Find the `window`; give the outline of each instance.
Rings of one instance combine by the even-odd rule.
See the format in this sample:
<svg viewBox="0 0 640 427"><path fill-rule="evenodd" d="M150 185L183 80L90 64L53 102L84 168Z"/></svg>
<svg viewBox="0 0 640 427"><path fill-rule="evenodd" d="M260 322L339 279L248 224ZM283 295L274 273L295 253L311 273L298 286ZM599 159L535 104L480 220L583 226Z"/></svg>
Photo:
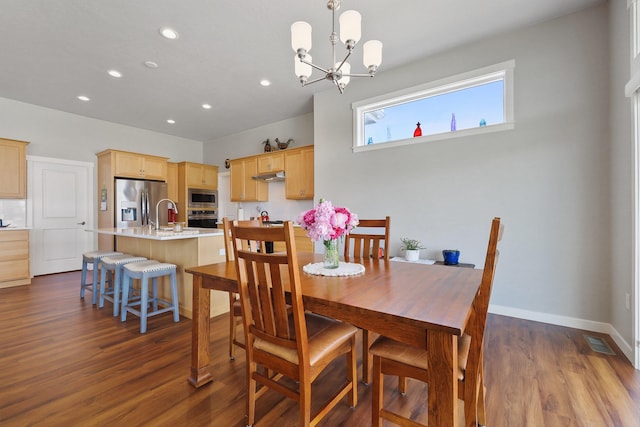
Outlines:
<svg viewBox="0 0 640 427"><path fill-rule="evenodd" d="M464 136L484 132L513 129L513 72L515 60L477 70L353 104L355 128L353 147L354 151L362 151Z"/></svg>

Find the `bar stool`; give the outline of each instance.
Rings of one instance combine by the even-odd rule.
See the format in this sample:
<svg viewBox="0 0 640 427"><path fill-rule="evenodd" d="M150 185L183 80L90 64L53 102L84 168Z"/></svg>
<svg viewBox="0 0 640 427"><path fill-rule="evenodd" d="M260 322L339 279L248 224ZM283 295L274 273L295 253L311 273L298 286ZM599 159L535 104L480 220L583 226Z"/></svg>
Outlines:
<svg viewBox="0 0 640 427"><path fill-rule="evenodd" d="M125 265L123 269L122 282L122 296L121 321L126 321L127 311L141 318L140 333L145 333L147 328L147 318L156 315L173 310L174 316L174 322L179 322L179 311L177 285L176 274L177 266L173 264L156 262L157 263L134 263ZM160 299L157 292L157 277L170 276L172 302L170 302ZM132 302L128 302L129 290L132 283L132 279L141 279L141 294L139 300ZM149 289L148 285L149 279L152 279L152 298L149 300ZM148 311L148 306L150 302L152 305L152 311ZM158 308L158 303L162 304L165 308ZM133 308L140 304L140 310Z"/></svg>
<svg viewBox="0 0 640 427"><path fill-rule="evenodd" d="M92 304L95 305L97 301L97 288L94 289L94 284L98 285L98 276L99 262L102 257L121 254L120 252L110 251L91 251L83 254L83 258L81 280L80 298L84 300L85 290L87 288L91 288L93 294L92 299ZM93 283L88 283L86 282L89 263L93 265Z"/></svg>
<svg viewBox="0 0 640 427"><path fill-rule="evenodd" d="M122 269L125 264L147 261L147 258L128 254L120 254L116 255L102 257L100 261L101 268L100 291L100 297L98 307L103 309L105 298L113 303L113 316L118 316L119 313L122 276ZM114 272L113 280L109 288L106 287L106 278L107 272Z"/></svg>

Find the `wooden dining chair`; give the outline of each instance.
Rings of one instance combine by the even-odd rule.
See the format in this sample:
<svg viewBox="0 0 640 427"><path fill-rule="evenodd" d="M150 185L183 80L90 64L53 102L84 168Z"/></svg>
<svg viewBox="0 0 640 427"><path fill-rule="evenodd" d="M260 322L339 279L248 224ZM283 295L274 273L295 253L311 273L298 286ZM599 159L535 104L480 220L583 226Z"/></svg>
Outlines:
<svg viewBox="0 0 640 427"><path fill-rule="evenodd" d="M247 425L252 426L255 420L255 400L270 388L299 403L299 426L315 426L343 397L348 396L351 407L357 405L357 377L355 336L358 329L351 325L305 312L301 290L300 276L292 223L288 221L281 227L245 227L241 225L232 227L233 242L244 327L247 374ZM339 356L345 356L347 368L347 381L315 414L311 414L312 383L324 369ZM269 253L244 250L240 242L245 240L283 242L287 252ZM259 383L262 387L257 389Z"/></svg>
<svg viewBox="0 0 640 427"><path fill-rule="evenodd" d="M383 219L360 219L357 228L349 234L345 240L344 251L344 257L347 261L352 257L356 258L360 257L365 258L373 257L388 260L389 256L390 217L388 216ZM371 357L368 350L372 341L372 333L363 328L362 349L362 377L365 384L370 384L370 377ZM366 228L365 231L359 231Z"/></svg>
<svg viewBox="0 0 640 427"><path fill-rule="evenodd" d="M242 323L242 314L239 299L239 294L233 292L229 292L229 323L230 327L229 338L229 359L235 360L235 346L245 348L244 342L238 340L237 333L237 329ZM251 220L233 221L225 217L223 220L225 250L226 262L234 260L234 252L231 234L231 228L233 224L237 225L240 224L247 226L258 227L263 225L261 219ZM259 247L264 251L266 244L257 242L243 242L245 249L249 244L254 251Z"/></svg>
<svg viewBox="0 0 640 427"><path fill-rule="evenodd" d="M504 228L499 218L494 218L492 222L482 280L473 302L471 315L465 332L458 340L458 398L464 400L465 426L469 427L486 424L485 403L485 393L483 381L483 342L489 301L492 289L494 274L499 256L498 243L501 240ZM399 390L402 395L406 390L405 377L417 379L429 383L429 373L427 367L427 350L398 342L381 336L369 349L373 356L372 427L380 426L383 418L398 425L415 427L421 424L383 408L384 374L399 376ZM428 393L433 391L430 387ZM432 392L437 393L437 388Z"/></svg>
<svg viewBox="0 0 640 427"><path fill-rule="evenodd" d="M389 253L388 249L390 229L390 217L388 216L384 219L360 219L357 228L350 233L345 240L344 251L344 257L347 258L352 256L357 258L360 257L367 258L371 257L389 259ZM360 232L363 228L367 228L364 232Z"/></svg>

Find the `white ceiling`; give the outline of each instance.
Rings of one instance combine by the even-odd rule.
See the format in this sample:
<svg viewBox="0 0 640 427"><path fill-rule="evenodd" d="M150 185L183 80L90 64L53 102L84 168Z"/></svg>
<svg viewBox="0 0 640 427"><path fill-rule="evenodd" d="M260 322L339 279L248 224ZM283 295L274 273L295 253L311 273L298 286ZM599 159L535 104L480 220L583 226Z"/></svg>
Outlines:
<svg viewBox="0 0 640 427"><path fill-rule="evenodd" d="M323 81L301 89L293 71L294 54L290 42L290 24L303 19L313 26L313 46L310 52L318 65L329 67L331 60L328 38L331 30L331 15L323 0L0 0L0 96L67 112L206 142L224 136L312 111L312 93L330 88L331 83ZM599 3L604 0L375 0L365 1L343 0L341 10L356 9L363 15L362 41L379 38L384 44L380 73L434 53L483 37L566 14ZM179 39L171 41L160 37L158 30L166 25L179 32ZM351 62L353 73L364 73L360 45ZM119 80L106 75L108 69L117 69L124 74ZM272 86L264 88L258 84L263 77L272 80ZM144 61L154 61L160 66L156 69L145 68ZM90 96L91 102L78 101L79 94ZM214 108L204 111L202 103L210 103ZM169 117L177 121L172 126L166 122Z"/></svg>

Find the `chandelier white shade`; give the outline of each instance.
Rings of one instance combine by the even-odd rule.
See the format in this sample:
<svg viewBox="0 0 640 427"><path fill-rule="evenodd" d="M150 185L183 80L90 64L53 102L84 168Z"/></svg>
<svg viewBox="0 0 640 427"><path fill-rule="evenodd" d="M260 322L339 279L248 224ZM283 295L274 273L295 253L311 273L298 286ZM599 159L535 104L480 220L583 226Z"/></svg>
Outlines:
<svg viewBox="0 0 640 427"><path fill-rule="evenodd" d="M298 49L303 49L307 51L311 50L312 44L312 29L311 25L306 22L302 21L298 21L293 23L291 27L292 41L292 46L293 50L297 52Z"/></svg>
<svg viewBox="0 0 640 427"><path fill-rule="evenodd" d="M309 23L302 21L294 22L291 26L291 46L296 53L294 70L302 86L308 85L323 80L331 80L342 94L351 77L373 77L382 61L382 43L377 40L371 40L363 44L363 63L367 70L367 74L351 74L351 67L347 60L351 55L355 47L361 38L361 24L362 18L360 13L354 10L349 10L342 13L339 19L340 31L339 39L344 44L347 51L346 56L340 61L336 61L336 45L338 41L338 35L335 28L335 13L340 7L340 0L328 0L327 7L332 11L332 30L329 40L332 46L332 66L326 69L312 63L312 56L308 53L312 46L312 28ZM314 80L308 81L314 68L322 72L323 76Z"/></svg>
<svg viewBox="0 0 640 427"><path fill-rule="evenodd" d="M340 28L340 39L343 43L347 44L349 40L353 40L356 43L360 41L361 35L361 14L354 10L348 10L343 13L339 18Z"/></svg>

